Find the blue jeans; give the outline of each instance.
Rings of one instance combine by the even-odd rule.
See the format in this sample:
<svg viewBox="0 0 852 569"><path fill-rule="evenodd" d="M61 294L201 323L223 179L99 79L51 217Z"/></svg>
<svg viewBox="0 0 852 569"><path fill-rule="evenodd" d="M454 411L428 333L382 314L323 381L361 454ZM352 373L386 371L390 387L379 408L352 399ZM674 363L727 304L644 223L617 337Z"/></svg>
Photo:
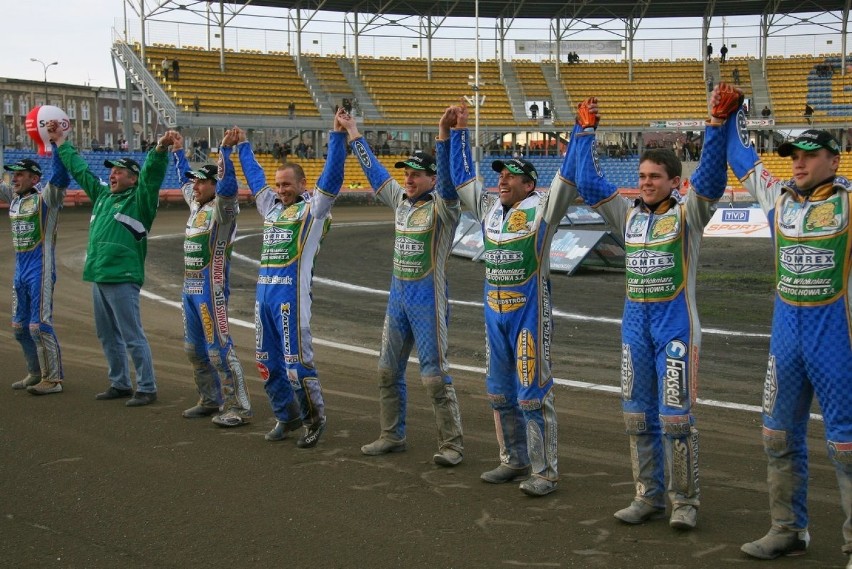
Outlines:
<svg viewBox="0 0 852 569"><path fill-rule="evenodd" d="M155 393L157 390L150 347L142 327L139 305L140 285L133 283L93 283L93 299L96 330L107 360L109 381L117 389L132 389L127 355L129 351L136 372L137 392Z"/></svg>

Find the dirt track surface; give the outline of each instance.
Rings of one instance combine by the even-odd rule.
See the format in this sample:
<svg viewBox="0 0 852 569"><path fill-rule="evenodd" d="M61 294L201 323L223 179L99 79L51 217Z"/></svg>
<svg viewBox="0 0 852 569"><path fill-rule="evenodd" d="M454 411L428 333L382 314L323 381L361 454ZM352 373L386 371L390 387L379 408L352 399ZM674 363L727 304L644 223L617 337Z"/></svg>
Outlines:
<svg viewBox="0 0 852 569"><path fill-rule="evenodd" d="M255 418L251 425L229 431L179 414L196 399L190 367L183 350L180 308L182 237L187 211L179 207L164 208L155 222L144 291L168 301L142 298L143 319L155 360L160 400L149 407L129 409L120 401L96 401L93 395L107 387L104 358L93 328L90 285L80 280L90 212L79 208L61 213L55 312L66 377L65 393L38 398L7 387L26 373L21 353L8 327L0 329L5 366L0 393L4 419L0 425L0 567L112 568L235 566L247 567L304 566L355 568L455 567L709 568L758 564L739 553L741 543L764 535L770 523L758 413L699 404L695 409L701 442L702 506L697 530L676 532L664 520L630 528L617 522L611 513L627 505L633 495L628 448L617 394L578 387L557 386L560 486L556 493L534 500L512 485L496 486L480 483L479 474L497 464L497 447L483 379L482 265L460 258L451 259L451 298L464 303L452 305L450 331L451 361L467 368L454 370L465 434L465 462L450 470L430 462L436 446L431 407L419 383L416 363L409 366L408 452L384 457L364 457L358 447L378 436L376 366L386 294L391 271L392 213L381 206L339 207L317 263L313 323L317 364L326 395L329 428L316 449L299 450L292 440L269 444L262 435L275 423L253 363L253 309L256 266L242 257L258 258L260 219L252 208L244 210L232 273L231 313L235 341L249 380ZM771 313L771 254L768 240L705 240L698 290L704 334L699 398L759 406ZM556 377L614 388L618 383L623 273L582 269L575 277L553 276L555 331L553 363ZM811 422L811 548L807 557L760 563L760 567L843 567L841 515L833 470L826 456L821 422ZM0 267L9 287L14 263L8 222L0 222ZM10 315L10 294L0 295L0 314Z"/></svg>

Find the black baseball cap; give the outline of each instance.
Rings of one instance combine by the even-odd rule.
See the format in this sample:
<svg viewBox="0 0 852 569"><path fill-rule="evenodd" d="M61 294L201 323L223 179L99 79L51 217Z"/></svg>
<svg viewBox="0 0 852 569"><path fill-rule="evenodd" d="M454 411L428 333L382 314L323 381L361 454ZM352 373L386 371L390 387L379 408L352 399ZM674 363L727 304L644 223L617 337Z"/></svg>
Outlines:
<svg viewBox="0 0 852 569"><path fill-rule="evenodd" d="M829 132L822 130L806 130L793 140L785 142L780 145L778 149L778 156L785 157L791 156L795 148L801 149L807 151L817 150L820 148L824 148L836 155L840 154L841 148L837 140Z"/></svg>
<svg viewBox="0 0 852 569"><path fill-rule="evenodd" d="M534 181L537 181L538 175L534 165L532 163L522 159L517 158L513 158L508 160L497 160L492 163L492 169L496 172L501 172L504 168L515 174L521 174L526 175Z"/></svg>
<svg viewBox="0 0 852 569"><path fill-rule="evenodd" d="M396 163L394 168L402 168L409 167L416 170L424 170L431 174L437 173L437 165L434 157L429 154L422 152L416 152L405 160Z"/></svg>
<svg viewBox="0 0 852 569"><path fill-rule="evenodd" d="M216 181L218 176L218 167L215 165L209 164L203 166L197 170L188 172L186 176L191 179L210 180Z"/></svg>
<svg viewBox="0 0 852 569"><path fill-rule="evenodd" d="M140 167L138 163L134 160L128 157L112 160L108 159L104 161L104 166L108 168L116 167L129 169L132 172L138 175L140 172Z"/></svg>
<svg viewBox="0 0 852 569"><path fill-rule="evenodd" d="M10 165L4 165L4 169L11 172L22 171L27 171L40 176L42 175L42 171L38 163L30 159L22 159Z"/></svg>

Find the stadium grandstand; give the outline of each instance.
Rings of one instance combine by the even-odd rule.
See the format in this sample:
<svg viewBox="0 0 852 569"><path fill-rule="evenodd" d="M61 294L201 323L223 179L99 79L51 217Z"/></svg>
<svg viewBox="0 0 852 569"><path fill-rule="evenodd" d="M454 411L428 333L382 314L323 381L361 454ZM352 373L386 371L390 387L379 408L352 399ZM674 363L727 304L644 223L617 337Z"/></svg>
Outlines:
<svg viewBox="0 0 852 569"><path fill-rule="evenodd" d="M115 99L126 102L122 132L132 150L166 127L180 127L189 139L206 139L211 151L195 157L200 161L216 159L215 148L223 129L234 124L246 128L269 178L283 155L303 165L312 184L322 168L325 136L336 106L350 106L377 155L405 155L417 149L431 150L438 118L446 107L464 97L474 109L480 165L499 155L523 154L538 164L541 185L547 185L556 173L576 104L588 96L599 96L604 119L600 130L602 165L610 179L626 189L637 186L638 153L648 146L665 145L675 148L689 165L699 154L708 96L714 82L739 80L749 102L749 130L770 169L783 173L787 165L772 152L785 137L813 125L835 132L848 154L852 147L852 65L847 54L848 3L831 0L804 3L788 0L719 0L707 3L600 0L592 3L537 1L455 1L315 2L260 0L227 2L126 0L124 21L117 22L110 56L125 82L117 87L134 96ZM726 20L744 16L760 16L759 37L748 39L725 33ZM348 158L344 190L364 191L369 185L353 157ZM780 40L773 30L793 27L816 24L820 31L799 44L796 35ZM681 21L676 38L639 39L644 28L658 29ZM142 127L131 119L130 100L135 97L155 117ZM0 88L8 131L15 133L15 100ZM112 148L85 153L97 174ZM7 144L5 162L32 155L32 150ZM310 28L330 13L341 23L337 30ZM715 39L719 20L723 31L713 57L705 57L705 46ZM486 186L496 186L496 176L487 165L479 167ZM852 156L843 159L841 174L852 177ZM720 62L717 49L726 42L731 56ZM662 55L647 47L654 42L669 46ZM41 103L36 83L30 91L32 105ZM172 172L163 188L179 187ZM784 42L783 53L773 53L773 43ZM523 26L532 20L547 27L539 29ZM179 61L179 75L166 64ZM491 37L483 42L479 30L487 30ZM49 101L64 107L65 97ZM811 117L804 114L806 104L814 110ZM739 182L729 173L731 187Z"/></svg>

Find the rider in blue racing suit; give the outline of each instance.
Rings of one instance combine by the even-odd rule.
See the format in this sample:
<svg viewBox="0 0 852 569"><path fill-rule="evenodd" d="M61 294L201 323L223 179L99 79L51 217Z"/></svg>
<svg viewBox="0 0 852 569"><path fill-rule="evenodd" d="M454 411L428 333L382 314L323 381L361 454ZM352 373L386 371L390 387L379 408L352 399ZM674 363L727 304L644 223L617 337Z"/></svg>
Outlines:
<svg viewBox="0 0 852 569"><path fill-rule="evenodd" d="M687 530L696 526L699 503L698 435L691 409L696 397L701 332L695 300L695 275L703 232L726 188L724 118L714 117L706 129L700 165L691 177L691 188L684 199L679 194L682 164L670 149L648 149L642 154L639 167L639 198L632 200L619 196L618 188L606 180L597 161L595 129L598 123L597 100L592 98L581 103L576 119L584 131L571 141L577 155L577 188L584 200L603 216L625 249L627 287L622 324L622 353L621 370L622 406L630 447L636 495L630 505L614 514L617 519L634 525L665 515L665 469L668 475L668 492L672 507L670 526Z"/></svg>
<svg viewBox="0 0 852 569"><path fill-rule="evenodd" d="M852 225L850 221L852 182L838 175L841 147L828 131L810 130L778 147L778 155L791 158L793 177L783 182L768 172L749 141L745 114L742 108L729 126L727 158L732 170L767 215L775 247L776 287L769 356L763 394L763 441L768 464L771 528L763 538L743 545L742 550L750 556L765 559L805 553L809 543L807 497L808 475L807 423L814 393L822 412L829 457L834 466L839 485L843 515L844 554L852 554L852 324L850 277L852 266Z"/></svg>
<svg viewBox="0 0 852 569"><path fill-rule="evenodd" d="M192 172L183 149L183 140L181 136L175 140L172 150L173 160L179 179L183 182L181 192L190 210L184 243L184 285L182 298L185 336L184 346L193 368L195 382L200 398L197 404L182 413L185 418L195 418L213 415L212 423L224 427L233 427L247 423L253 415L241 363L235 352L229 330L228 313L230 258L237 227L236 221L239 210L237 199L237 182L231 158L232 146L223 143L220 148L219 166L206 165Z"/></svg>
<svg viewBox="0 0 852 569"><path fill-rule="evenodd" d="M53 295L55 279L55 244L59 210L62 208L66 189L70 181L70 177L53 145L53 176L43 189L38 183L43 172L37 162L26 158L3 168L14 176L11 185L0 182L0 199L9 203L9 212L15 257L15 271L13 279L12 325L15 337L22 347L29 375L12 385L13 389L27 389L29 393L36 395L62 392L63 371L59 344L53 328Z"/></svg>
<svg viewBox="0 0 852 569"><path fill-rule="evenodd" d="M346 151L346 134L335 115L334 129L329 135L327 160L313 194L307 192L307 183L302 169L298 164L284 163L275 173L275 188L268 186L264 173L243 133L238 128L240 142L237 146L240 163L264 221L263 238L255 308L256 344L256 362L278 423L266 436L268 441L284 440L288 432L304 424L304 432L297 442L299 449L316 446L325 428L326 420L322 390L314 363L310 325L312 300L311 288L315 257L331 222L330 212L342 184Z"/></svg>
<svg viewBox="0 0 852 569"><path fill-rule="evenodd" d="M569 204L576 198L576 188L571 180L575 167L571 146L547 193L536 191L537 173L532 163L519 159L492 162L492 168L500 173L498 196L489 195L476 178L467 125L467 107L457 108L457 123L451 134L451 173L461 201L482 224L485 247L485 261L486 389L495 417L500 463L496 468L481 474L481 480L490 483L503 483L521 480L520 489L528 495L541 496L554 491L557 485L557 428L550 357L552 322L549 265L550 245Z"/></svg>
<svg viewBox="0 0 852 569"><path fill-rule="evenodd" d="M437 428L439 449L432 459L440 466L453 466L461 463L463 448L462 430L458 401L449 371L447 355L448 289L446 266L460 216L459 200L449 173L447 150L450 127L445 114L439 127L442 134L437 142L437 162L427 153L417 153L394 166L405 169L405 187L397 183L378 160L360 134L352 117L341 119L349 134L351 147L379 200L395 210L395 237L393 273L383 331L379 367L380 419L382 430L379 439L362 447L363 454L376 455L405 450L407 393L405 371L412 348L416 345L422 382L431 398Z"/></svg>

